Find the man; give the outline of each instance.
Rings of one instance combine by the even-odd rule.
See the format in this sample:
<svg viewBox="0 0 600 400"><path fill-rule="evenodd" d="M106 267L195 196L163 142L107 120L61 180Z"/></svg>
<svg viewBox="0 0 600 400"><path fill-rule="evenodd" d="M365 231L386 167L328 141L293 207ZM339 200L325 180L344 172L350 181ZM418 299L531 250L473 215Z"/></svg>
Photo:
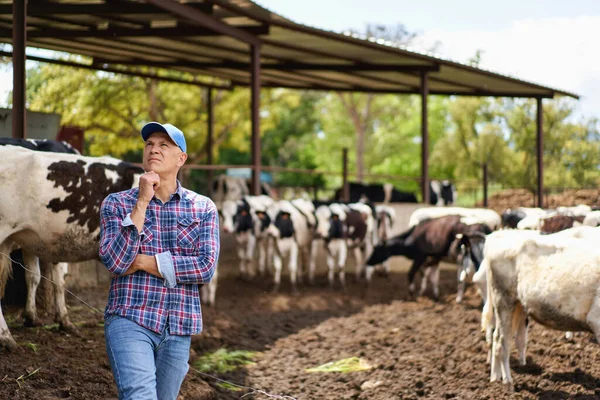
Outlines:
<svg viewBox="0 0 600 400"><path fill-rule="evenodd" d="M175 400L188 369L191 335L202 332L202 318L198 285L208 283L214 274L219 254L218 210L210 199L183 188L177 179L177 173L187 159L185 135L173 125L150 122L142 128L141 135L145 142L143 157L144 174L139 178L139 187L110 195L104 201L101 208L100 258L109 271L113 274L105 314L105 328L106 348L119 394L119 399Z"/></svg>

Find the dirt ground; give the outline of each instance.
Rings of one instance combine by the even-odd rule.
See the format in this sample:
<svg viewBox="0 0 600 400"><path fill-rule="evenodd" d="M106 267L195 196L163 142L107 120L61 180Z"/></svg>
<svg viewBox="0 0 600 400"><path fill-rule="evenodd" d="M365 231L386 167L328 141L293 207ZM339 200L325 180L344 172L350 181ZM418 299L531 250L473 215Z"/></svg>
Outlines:
<svg viewBox="0 0 600 400"><path fill-rule="evenodd" d="M205 332L193 339L192 361L205 352L224 347L231 350L251 350L260 352L256 364L218 377L225 380L276 395L286 395L296 399L568 399L600 399L600 348L588 333L579 335L570 343L563 334L532 323L529 331L528 366L520 367L511 359L515 390L512 395L501 384L489 384L485 342L479 328L480 300L472 288L467 293L466 303L458 305L453 301L455 294L455 267L444 264L441 276L442 301L436 303L426 297L411 302L407 297L406 273L408 262L400 257L393 262L393 272L388 278L377 276L369 292L351 279L346 291L328 289L325 270L321 269L315 287L302 286L299 295L291 295L287 281L283 283L280 294L270 294L270 283L265 281L244 282L236 277L236 264L222 262L216 308L204 307ZM0 351L0 399L116 399L116 392L104 348L102 317L70 295L68 301L71 320L79 327L76 335L58 331L52 325L36 328L23 328L19 307L9 306L5 311L12 333L21 348L15 352ZM217 386L217 381L191 369L182 387L180 399L238 399L253 390L233 391ZM362 358L373 367L369 371L349 373L309 373L304 370L332 361L354 356ZM96 308L104 309L107 287L92 290L78 291L77 295ZM268 399L266 395L256 392L243 399ZM44 322L51 324L52 316L44 316Z"/></svg>

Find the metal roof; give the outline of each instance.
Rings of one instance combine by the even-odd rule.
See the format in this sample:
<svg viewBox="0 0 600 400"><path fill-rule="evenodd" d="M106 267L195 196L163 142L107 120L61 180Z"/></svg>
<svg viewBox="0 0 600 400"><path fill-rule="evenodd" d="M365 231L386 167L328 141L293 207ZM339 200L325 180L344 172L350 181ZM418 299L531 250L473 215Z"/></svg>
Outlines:
<svg viewBox="0 0 600 400"><path fill-rule="evenodd" d="M164 0L29 0L27 8L27 46L92 57L94 68L129 71L142 66L181 72L182 81L210 83L214 85L249 86L251 82L251 54L248 44L260 46L261 86L302 89L394 93L420 93L421 73L427 72L429 94L522 97L550 97L562 95L578 98L575 94L407 49L387 43L319 29L296 23L247 0L192 0L179 2L175 8L184 6L190 15L208 16L204 25L192 21L176 11L167 12L164 4L175 3ZM12 39L12 0L0 0L0 42L10 43ZM215 24L231 29L232 35L216 34Z"/></svg>

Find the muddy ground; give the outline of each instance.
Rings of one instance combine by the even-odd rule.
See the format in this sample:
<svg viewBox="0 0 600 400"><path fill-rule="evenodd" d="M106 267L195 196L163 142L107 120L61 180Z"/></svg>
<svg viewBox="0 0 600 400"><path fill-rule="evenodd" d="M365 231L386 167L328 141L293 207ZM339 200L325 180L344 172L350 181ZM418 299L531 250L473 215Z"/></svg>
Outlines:
<svg viewBox="0 0 600 400"><path fill-rule="evenodd" d="M193 339L192 361L205 352L221 348L260 351L255 365L217 376L228 381L278 395L285 395L298 399L465 399L600 399L600 347L589 334L580 334L571 342L565 340L563 334L531 323L527 367L518 367L513 356L511 361L516 393L510 394L501 384L489 384L485 343L480 330L480 300L472 288L468 292L465 304L454 304L456 269L449 264L442 267L442 299L438 304L425 297L413 302L407 298L406 282L407 260L394 259L392 275L387 278L377 276L369 293L351 279L346 292L328 289L324 268L320 270L315 287L302 286L299 295L291 295L286 280L279 295L270 293L270 283L263 281L245 282L236 278L236 264L222 261L216 308L204 308L205 332ZM116 392L105 352L101 316L70 295L68 301L71 319L78 327L77 335L61 332L51 325L52 316L42 316L48 326L36 328L23 328L19 307L9 306L5 311L13 335L21 348L15 352L0 352L0 399L116 399ZM190 370L182 388L180 399L238 399L251 390L235 391L219 387L216 380ZM373 367L368 371L349 373L307 373L307 368L353 356L362 358ZM105 306L107 287L76 292L82 299L100 310ZM257 392L243 399L268 399Z"/></svg>

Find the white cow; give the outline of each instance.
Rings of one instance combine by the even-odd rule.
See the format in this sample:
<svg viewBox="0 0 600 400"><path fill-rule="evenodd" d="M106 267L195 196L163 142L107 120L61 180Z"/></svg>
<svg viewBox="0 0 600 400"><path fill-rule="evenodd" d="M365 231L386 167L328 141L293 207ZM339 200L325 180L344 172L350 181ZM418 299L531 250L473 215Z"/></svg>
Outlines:
<svg viewBox="0 0 600 400"><path fill-rule="evenodd" d="M297 284L302 282L302 267L308 264L309 280L313 284L316 265L316 252L317 248L314 244L316 222L314 205L306 199L295 199L290 201L281 200L272 204L267 211L271 223L267 229L268 233L274 240L273 263L275 271L273 292L277 292L280 286L283 258L287 257L293 293L297 291ZM298 257L302 255L302 262L298 263Z"/></svg>
<svg viewBox="0 0 600 400"><path fill-rule="evenodd" d="M41 262L54 263L52 276L61 283L60 273L64 278L65 266L60 262L79 262L98 258L99 238L99 211L102 200L110 193L132 188L138 184L139 174L143 172L141 168L110 157L87 157L68 154L44 153L13 146L0 147L0 180L3 184L3 189L0 193L0 247L6 255L13 248L21 248L28 257L38 257ZM61 326L69 326L63 293L58 287L55 291L55 305L60 308L55 314ZM0 346L14 347L15 343L7 328L0 310ZM0 288L5 284L11 265L9 258L0 255ZM37 266L26 265L31 270ZM34 298L35 290L29 297Z"/></svg>
<svg viewBox="0 0 600 400"><path fill-rule="evenodd" d="M600 236L600 229L586 227L576 227L550 235L538 236L533 232L507 235L502 232L493 234L487 237L484 253L487 272L487 296L494 313L493 318L489 307L481 318L485 328L495 322L492 343L490 381L501 379L512 387L513 380L510 373L509 356L513 333L516 329L516 343L519 350L519 362L523 365L525 361L525 349L527 340L526 321L527 316L550 328L566 331L592 331L600 342L600 250L596 247Z"/></svg>
<svg viewBox="0 0 600 400"><path fill-rule="evenodd" d="M348 249L346 241L347 232L346 217L346 212L347 208L341 204L334 203L330 205L321 205L316 209L315 214L317 221L317 229L316 236L324 241L323 244L327 255L328 277L329 284L332 288L334 284L336 269L339 275L340 284L345 288L345 267Z"/></svg>
<svg viewBox="0 0 600 400"><path fill-rule="evenodd" d="M376 217L376 231L374 245L384 244L389 239L393 236L393 228L396 218L395 209L387 205L375 205ZM383 270L387 276L390 272L390 259L383 261Z"/></svg>
<svg viewBox="0 0 600 400"><path fill-rule="evenodd" d="M501 226L501 218L499 214L493 210L489 209L479 208L447 207L426 207L415 210L410 217L408 227L416 226L420 222L431 219L449 215L458 215L462 217L461 222L470 225L476 223L484 223L493 231L499 229Z"/></svg>

